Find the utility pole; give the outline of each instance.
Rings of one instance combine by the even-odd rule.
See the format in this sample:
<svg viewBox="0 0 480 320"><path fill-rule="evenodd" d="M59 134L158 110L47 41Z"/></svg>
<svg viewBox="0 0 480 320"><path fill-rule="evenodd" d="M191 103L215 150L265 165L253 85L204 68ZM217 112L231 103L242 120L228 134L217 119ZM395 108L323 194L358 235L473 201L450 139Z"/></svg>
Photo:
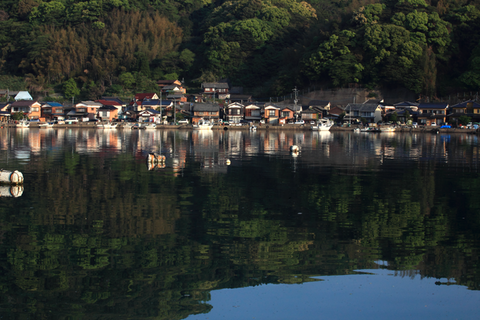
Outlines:
<svg viewBox="0 0 480 320"><path fill-rule="evenodd" d="M295 96L294 97L294 102L295 120L297 120L298 114L297 106L298 98L298 90L296 86L295 87L293 90Z"/></svg>

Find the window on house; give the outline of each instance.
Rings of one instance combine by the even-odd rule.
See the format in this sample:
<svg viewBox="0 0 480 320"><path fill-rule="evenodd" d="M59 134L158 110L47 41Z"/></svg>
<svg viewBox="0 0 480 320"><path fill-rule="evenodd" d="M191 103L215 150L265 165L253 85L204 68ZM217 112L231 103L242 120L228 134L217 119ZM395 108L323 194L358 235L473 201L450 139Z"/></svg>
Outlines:
<svg viewBox="0 0 480 320"><path fill-rule="evenodd" d="M85 113L86 111L86 109L84 108L78 108L77 111L79 113Z"/></svg>
<svg viewBox="0 0 480 320"><path fill-rule="evenodd" d="M50 109L43 109L43 113L50 113L53 111Z"/></svg>
<svg viewBox="0 0 480 320"><path fill-rule="evenodd" d="M275 110L268 110L268 115L271 116L275 116Z"/></svg>
<svg viewBox="0 0 480 320"><path fill-rule="evenodd" d="M39 110L39 108L37 107L31 107L31 111L34 112L38 112Z"/></svg>
<svg viewBox="0 0 480 320"><path fill-rule="evenodd" d="M287 117L288 118L290 113L287 111L283 111L282 113L282 117Z"/></svg>
<svg viewBox="0 0 480 320"><path fill-rule="evenodd" d="M63 110L61 109L54 109L54 113L59 114L63 113Z"/></svg>
<svg viewBox="0 0 480 320"><path fill-rule="evenodd" d="M260 111L258 110L252 110L251 113L251 115L256 117L260 116Z"/></svg>

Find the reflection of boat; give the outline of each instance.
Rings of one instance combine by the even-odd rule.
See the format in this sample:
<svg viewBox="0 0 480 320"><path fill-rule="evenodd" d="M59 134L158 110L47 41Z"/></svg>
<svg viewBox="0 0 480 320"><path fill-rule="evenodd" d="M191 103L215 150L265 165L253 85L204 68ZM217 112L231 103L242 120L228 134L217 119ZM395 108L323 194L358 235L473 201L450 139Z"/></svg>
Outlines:
<svg viewBox="0 0 480 320"><path fill-rule="evenodd" d="M394 132L396 128L393 126L383 126L380 128L380 132Z"/></svg>
<svg viewBox="0 0 480 320"><path fill-rule="evenodd" d="M214 124L207 120L204 120L203 118L201 119L200 119L198 123L193 125L193 128L196 129L204 130L208 130L212 129L213 125Z"/></svg>
<svg viewBox="0 0 480 320"><path fill-rule="evenodd" d="M17 129L18 128L28 128L30 124L30 122L24 120L22 120L20 121L16 124Z"/></svg>
<svg viewBox="0 0 480 320"><path fill-rule="evenodd" d="M332 121L328 119L320 119L317 125L312 126L311 129L311 130L318 131L328 131L333 125L333 121Z"/></svg>
<svg viewBox="0 0 480 320"><path fill-rule="evenodd" d="M39 128L52 128L54 124L52 123L47 123L49 122L45 123L39 124Z"/></svg>
<svg viewBox="0 0 480 320"><path fill-rule="evenodd" d="M97 126L98 128L103 129L116 129L118 124L119 123L104 122L106 123L98 123Z"/></svg>

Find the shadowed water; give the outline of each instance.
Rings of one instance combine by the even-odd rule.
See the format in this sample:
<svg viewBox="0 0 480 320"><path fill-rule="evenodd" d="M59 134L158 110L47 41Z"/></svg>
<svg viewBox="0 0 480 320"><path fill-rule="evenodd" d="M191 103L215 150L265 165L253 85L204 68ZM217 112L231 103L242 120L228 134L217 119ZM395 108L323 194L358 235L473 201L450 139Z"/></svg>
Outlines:
<svg viewBox="0 0 480 320"><path fill-rule="evenodd" d="M0 168L22 171L26 183L20 187L1 186L0 201L1 317L9 319L184 319L247 319L318 319L321 311L326 318L477 318L479 307L480 272L478 263L480 222L479 145L477 135L442 135L405 133L255 132L233 131L52 129L1 129L0 134ZM165 155L166 162L148 164L145 159L150 152ZM300 146L300 154L291 154L291 145Z"/></svg>

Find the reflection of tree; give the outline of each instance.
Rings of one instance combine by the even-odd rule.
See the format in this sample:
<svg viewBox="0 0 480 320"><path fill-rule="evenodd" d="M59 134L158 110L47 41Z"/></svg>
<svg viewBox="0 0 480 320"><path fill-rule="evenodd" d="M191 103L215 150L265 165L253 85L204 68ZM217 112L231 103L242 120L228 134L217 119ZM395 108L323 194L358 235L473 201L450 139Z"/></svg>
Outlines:
<svg viewBox="0 0 480 320"><path fill-rule="evenodd" d="M51 318L49 310L56 309L58 318L78 317L182 319L190 314L210 311L209 291L222 288L251 286L266 283L295 283L309 281L312 275L347 274L357 269L374 267L374 261L386 260L391 268L398 270L419 269L423 276L448 277L475 289L479 287L478 255L479 201L476 195L480 187L476 174L458 172L456 180L446 179L450 169L436 165L408 163L391 166L385 160L383 168L304 168L298 165L295 174L291 174L289 161L258 158L254 165L242 167L231 166L227 174L203 174L195 163L186 162L182 178L167 172L145 173L144 163L136 162L131 155L95 158L69 153L61 156L62 162L48 158L31 162L38 174L32 176L21 202L8 202L0 206L0 224L2 228L0 251L5 260L0 278L0 289L4 294L0 301L3 314L15 309L39 317Z"/></svg>

